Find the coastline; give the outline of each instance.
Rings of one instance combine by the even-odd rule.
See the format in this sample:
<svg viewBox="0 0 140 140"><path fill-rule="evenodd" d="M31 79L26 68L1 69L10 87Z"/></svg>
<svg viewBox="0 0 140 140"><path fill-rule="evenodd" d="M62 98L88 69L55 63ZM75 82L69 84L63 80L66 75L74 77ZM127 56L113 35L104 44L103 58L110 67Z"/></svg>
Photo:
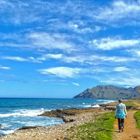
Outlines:
<svg viewBox="0 0 140 140"><path fill-rule="evenodd" d="M95 119L98 115L108 112L111 110L114 110L114 108L109 106L112 103L109 103L105 104L100 104L100 107L94 107L94 104L93 107L86 108L82 108L78 109L79 108L64 109L58 110L46 111L42 114L38 116L40 116L53 117L62 119L64 123L63 124L55 125L47 127L36 126L34 127L30 126L21 128L17 130L13 133L0 137L0 140L14 140L12 139L19 140L41 140L45 139L49 140L53 140L57 139L58 140L62 140L67 138L68 133L67 131L72 128L83 124Z"/></svg>
<svg viewBox="0 0 140 140"><path fill-rule="evenodd" d="M100 108L91 108L93 107L87 108L78 109L76 108L67 109L57 110L47 111L40 115L43 116L56 117L62 119L63 119L64 123L62 124L46 127L42 127L38 126L34 127L24 127L19 129L13 133L5 136L0 137L0 140L70 140L69 137L70 133L74 133L76 131L77 127L87 123L91 121L94 122L99 116L103 116L102 115L113 111L114 112L116 104L118 103L114 102L112 103L104 104L100 104ZM140 110L138 103L134 102L136 101L130 102L132 101L128 101L124 102L126 103L128 111L131 110ZM69 131L71 130L75 130L73 132Z"/></svg>
<svg viewBox="0 0 140 140"><path fill-rule="evenodd" d="M67 120L60 117L62 115L59 115L59 119L57 116L45 117L47 116L39 116L43 113L49 111L49 113L57 109L61 110L71 108L76 109L76 108L80 109L83 108L98 107L97 103L98 104L103 103L103 104L108 102L110 100L101 100L103 99L98 100L86 99L81 100L77 99L40 99L36 101L36 100L29 99L26 101L27 106L23 107L25 100L23 99L8 99L8 103L10 104L14 104L14 102L17 102L17 105L14 109L13 107L7 108L6 109L3 107L1 108L0 117L1 118L0 122L1 126L0 131L0 136L4 136L13 133L20 128L27 126L41 126L46 127L58 124L62 124L62 123L67 121ZM3 102L7 102L7 99L3 99L1 103ZM5 108L7 105L8 104L5 104ZM30 104L32 103L33 105Z"/></svg>

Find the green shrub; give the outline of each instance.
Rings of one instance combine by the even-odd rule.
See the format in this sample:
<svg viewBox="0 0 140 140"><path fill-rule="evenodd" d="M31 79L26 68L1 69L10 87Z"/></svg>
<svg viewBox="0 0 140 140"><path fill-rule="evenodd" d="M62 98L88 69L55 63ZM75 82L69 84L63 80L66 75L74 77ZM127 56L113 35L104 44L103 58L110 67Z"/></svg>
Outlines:
<svg viewBox="0 0 140 140"><path fill-rule="evenodd" d="M134 116L136 120L137 128L140 128L140 111L137 111L134 115Z"/></svg>

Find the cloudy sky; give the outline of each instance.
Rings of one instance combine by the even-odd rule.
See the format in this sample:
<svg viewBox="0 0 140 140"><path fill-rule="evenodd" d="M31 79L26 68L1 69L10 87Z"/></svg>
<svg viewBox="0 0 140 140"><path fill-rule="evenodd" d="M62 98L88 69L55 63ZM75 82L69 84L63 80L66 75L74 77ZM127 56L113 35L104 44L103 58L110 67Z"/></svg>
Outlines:
<svg viewBox="0 0 140 140"><path fill-rule="evenodd" d="M0 0L0 97L59 97L61 98L72 97L85 89L98 85L103 85L132 86L140 85L140 5L140 0L58 0Z"/></svg>

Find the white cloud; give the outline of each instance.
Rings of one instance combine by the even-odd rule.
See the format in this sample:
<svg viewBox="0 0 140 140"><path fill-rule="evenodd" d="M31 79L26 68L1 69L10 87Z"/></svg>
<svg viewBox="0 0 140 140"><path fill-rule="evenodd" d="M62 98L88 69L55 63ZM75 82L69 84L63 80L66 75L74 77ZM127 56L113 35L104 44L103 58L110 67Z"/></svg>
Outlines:
<svg viewBox="0 0 140 140"><path fill-rule="evenodd" d="M95 32L102 30L101 29L99 26L95 26L93 29L88 26L81 25L77 23L75 23L71 21L68 23L68 24L67 28L71 29L77 33L81 33L81 34ZM76 22L76 21L75 20L75 22ZM78 20L78 22L79 22L79 21ZM83 24L83 23L82 22L82 24Z"/></svg>
<svg viewBox="0 0 140 140"><path fill-rule="evenodd" d="M95 54L82 54L84 55L77 53L76 55L72 55L58 54L60 53L56 54L58 53L54 54L53 53L51 54L45 54L40 57L36 58L38 62L39 61L47 61L49 59L53 59L61 61L67 63L78 63L82 65L87 64L92 65L97 63L112 62L117 63L124 62L128 62L137 61L137 58L133 57L132 58L128 57L112 56L97 55Z"/></svg>
<svg viewBox="0 0 140 140"><path fill-rule="evenodd" d="M23 62L28 60L22 57L16 56L6 56L1 58L3 58L3 59L16 61Z"/></svg>
<svg viewBox="0 0 140 140"><path fill-rule="evenodd" d="M32 4L29 0L28 2L16 0L13 2L9 0L1 0L0 3L0 9L1 9L0 11L1 17L0 21L5 23L11 23L17 25L19 25L25 23L29 23L34 22L41 21L40 16L38 15L43 8L41 10L41 5L36 1L37 2L32 2ZM5 16L5 15L8 15L6 19ZM34 5L37 4L37 6ZM37 9L40 8L40 10Z"/></svg>
<svg viewBox="0 0 140 140"><path fill-rule="evenodd" d="M29 50L34 49L38 51L43 50L57 50L55 49L62 51L69 52L77 50L77 49L74 42L70 40L71 36L68 37L66 34L56 33L39 32L35 32L29 31L26 33L8 34L0 34L0 47L15 47L19 49L24 49Z"/></svg>
<svg viewBox="0 0 140 140"><path fill-rule="evenodd" d="M112 4L104 7L100 9L95 17L99 20L103 20L107 22L115 22L120 20L124 20L127 24L132 24L130 23L129 23L131 19L132 23L134 21L139 21L140 9L140 2L139 0L135 1L136 0L132 1L134 0L127 1L123 0L114 0Z"/></svg>
<svg viewBox="0 0 140 140"><path fill-rule="evenodd" d="M0 69L5 70L10 70L12 68L9 67L0 65Z"/></svg>
<svg viewBox="0 0 140 140"><path fill-rule="evenodd" d="M36 58L40 61L46 61L48 59L62 59L63 58L63 54L46 54L42 55L43 56Z"/></svg>
<svg viewBox="0 0 140 140"><path fill-rule="evenodd" d="M124 67L116 67L115 66L114 71L119 72L129 71L129 68L122 66Z"/></svg>
<svg viewBox="0 0 140 140"><path fill-rule="evenodd" d="M30 62L39 63L41 62L37 59L33 57L29 57L25 58L27 57L14 56L5 56L1 57L2 59L14 61L23 62Z"/></svg>
<svg viewBox="0 0 140 140"><path fill-rule="evenodd" d="M140 51L139 51L134 52L138 55L136 56L140 56Z"/></svg>
<svg viewBox="0 0 140 140"><path fill-rule="evenodd" d="M81 71L81 69L80 68L76 68L64 67L51 67L53 68L41 69L39 71L40 73L46 75L54 75L58 77L65 78L72 78L78 75Z"/></svg>
<svg viewBox="0 0 140 140"><path fill-rule="evenodd" d="M103 61L112 62L117 62L115 63L122 62L126 62L135 61L135 59L133 58L126 57L112 56L102 56L96 55L92 57L93 60L100 61L105 62Z"/></svg>
<svg viewBox="0 0 140 140"><path fill-rule="evenodd" d="M68 63L76 62L80 63L84 63L88 58L89 57L78 55L77 53L76 57L74 54L74 56L72 55L68 56L64 54L44 54L46 55L42 55L41 57L38 57L38 60L45 61L49 59L54 59L62 61Z"/></svg>
<svg viewBox="0 0 140 140"><path fill-rule="evenodd" d="M72 84L76 86L80 86L80 84L75 82L72 82Z"/></svg>
<svg viewBox="0 0 140 140"><path fill-rule="evenodd" d="M66 51L70 51L74 50L74 44L71 43L67 40L66 40L64 36L60 34L49 34L45 32L36 32L32 33L27 36L30 41L31 41L33 46L38 48L53 49L58 49Z"/></svg>
<svg viewBox="0 0 140 140"><path fill-rule="evenodd" d="M2 21L6 22L11 22L15 24L30 23L41 23L47 20L47 21L52 22L52 20L61 19L62 16L67 16L76 17L73 19L80 19L82 16L87 17L94 17L93 21L94 20L103 21L107 21L107 22L111 21L116 21L124 19L132 19L132 21L136 21L139 20L140 10L140 1L138 0L115 0L111 3L109 5L101 6L95 4L97 3L91 2L93 3L89 5L87 1L87 5L84 1L76 1L68 0L64 2L42 1L43 0L29 1L24 2L17 0L13 2L9 0L0 0L0 5L2 17L1 16ZM81 30L79 30L79 26L78 24L74 22L72 26L69 27L75 28L75 31L83 33L86 32L90 32L91 30L90 28L81 28ZM59 12L59 17L57 16L53 17L53 19L47 18L46 13L50 15L54 15ZM8 15L6 19L3 15L7 14L8 13L9 17ZM95 29L92 29L93 33ZM5 12L4 14L2 13Z"/></svg>
<svg viewBox="0 0 140 140"><path fill-rule="evenodd" d="M62 58L63 55L61 54L47 54L46 57L49 58L58 59Z"/></svg>
<svg viewBox="0 0 140 140"><path fill-rule="evenodd" d="M140 79L134 76L126 77L124 75L123 79L122 77L109 77L105 80L102 80L101 82L106 84L110 84L113 85L111 84L116 85L118 85L125 86L123 85L127 86L131 86L131 87L135 86L140 85Z"/></svg>
<svg viewBox="0 0 140 140"><path fill-rule="evenodd" d="M130 52L134 58L135 56L135 58L138 57L140 57L140 49L130 49L132 50L127 50L129 54Z"/></svg>
<svg viewBox="0 0 140 140"><path fill-rule="evenodd" d="M138 39L129 39L125 40L127 39L108 38L104 38L102 39L98 39L100 40L95 39L89 42L94 46L95 46L99 49L104 50L110 50L122 48L136 47L138 47L136 46L140 44L140 40Z"/></svg>

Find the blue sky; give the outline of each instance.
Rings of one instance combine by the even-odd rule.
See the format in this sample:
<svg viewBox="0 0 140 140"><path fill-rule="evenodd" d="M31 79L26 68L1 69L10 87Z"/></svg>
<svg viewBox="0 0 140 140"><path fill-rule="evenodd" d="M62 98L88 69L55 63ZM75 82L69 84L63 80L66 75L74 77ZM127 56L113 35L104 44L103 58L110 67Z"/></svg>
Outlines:
<svg viewBox="0 0 140 140"><path fill-rule="evenodd" d="M85 89L98 85L109 85L126 86L126 87L139 85L140 81L140 16L140 0L93 0L11 0L0 0L0 97L52 97L61 98L72 97Z"/></svg>

